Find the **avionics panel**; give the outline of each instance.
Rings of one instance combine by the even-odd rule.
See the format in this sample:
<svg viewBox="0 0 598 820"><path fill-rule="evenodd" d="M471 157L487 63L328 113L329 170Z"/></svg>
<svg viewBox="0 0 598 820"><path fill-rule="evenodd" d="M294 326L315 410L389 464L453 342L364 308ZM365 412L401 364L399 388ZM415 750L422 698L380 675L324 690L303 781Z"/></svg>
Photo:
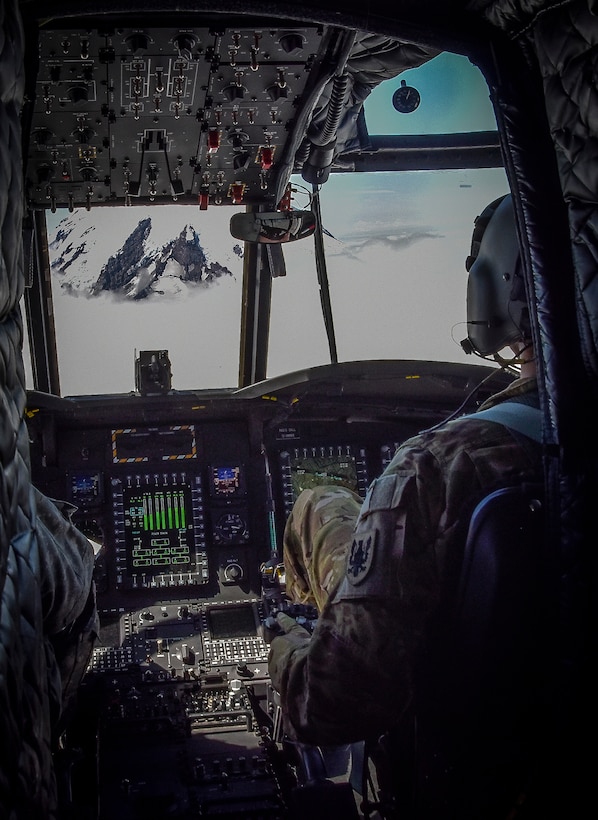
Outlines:
<svg viewBox="0 0 598 820"><path fill-rule="evenodd" d="M103 477L101 471L97 470L74 470L67 473L67 496L69 500L79 508L86 509L99 506L104 502Z"/></svg>
<svg viewBox="0 0 598 820"><path fill-rule="evenodd" d="M158 680L181 681L191 678L197 681L205 673L228 664L259 664L259 669L252 668L252 677L265 675L269 647L260 633L260 625L266 615L261 599L217 603L200 603L197 599L181 597L170 603L163 602L125 611L119 618L118 645L97 645L94 649L90 672L124 671L134 665L141 671L144 682L154 683ZM242 675L243 670L237 670L237 675Z"/></svg>
<svg viewBox="0 0 598 820"><path fill-rule="evenodd" d="M248 511L246 503L245 471L242 465L233 463L213 465L209 469L209 481L211 534L214 545L223 546L234 544L245 544L249 542L249 534Z"/></svg>
<svg viewBox="0 0 598 820"><path fill-rule="evenodd" d="M210 494L215 499L228 501L229 499L241 497L246 494L243 470L239 464L232 464L228 465L216 465L211 467L210 472Z"/></svg>
<svg viewBox="0 0 598 820"><path fill-rule="evenodd" d="M322 485L346 487L364 497L368 482L365 449L349 445L325 445L320 446L299 447L281 451L280 455L281 475L285 514L290 514L294 501L303 490Z"/></svg>
<svg viewBox="0 0 598 820"><path fill-rule="evenodd" d="M232 602L221 606L210 606L203 609L202 616L202 636L206 665L217 666L233 663L242 664L264 662L267 658L268 648L263 638L259 633L258 626L263 616L260 603Z"/></svg>
<svg viewBox="0 0 598 820"><path fill-rule="evenodd" d="M205 537L204 508L200 476L189 476L185 473L156 474L132 475L112 479L117 587L127 589L155 587L174 587L209 583L209 571Z"/></svg>
<svg viewBox="0 0 598 820"><path fill-rule="evenodd" d="M194 425L174 425L169 427L159 428L124 428L112 430L111 438L112 444L112 460L114 464L123 464L145 462L152 460L171 461L196 459L198 455L198 450Z"/></svg>

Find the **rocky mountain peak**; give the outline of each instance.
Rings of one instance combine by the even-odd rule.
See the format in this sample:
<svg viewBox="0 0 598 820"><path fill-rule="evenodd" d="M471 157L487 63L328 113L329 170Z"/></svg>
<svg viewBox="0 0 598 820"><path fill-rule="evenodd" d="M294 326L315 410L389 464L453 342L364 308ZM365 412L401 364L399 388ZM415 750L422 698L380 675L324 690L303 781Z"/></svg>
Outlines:
<svg viewBox="0 0 598 820"><path fill-rule="evenodd" d="M191 224L186 224L171 240L156 242L151 216L140 220L121 245L101 267L99 275L95 274L87 263L89 228L82 234L78 234L76 220L66 221L58 232L51 246L56 255L52 264L53 272L63 275L61 286L73 293L85 293L93 296L105 291L136 299L179 290L181 282L206 286L223 276L233 276L231 270L220 262L211 261L198 232ZM94 238L96 244L103 239L96 230ZM239 255L233 247L232 252Z"/></svg>

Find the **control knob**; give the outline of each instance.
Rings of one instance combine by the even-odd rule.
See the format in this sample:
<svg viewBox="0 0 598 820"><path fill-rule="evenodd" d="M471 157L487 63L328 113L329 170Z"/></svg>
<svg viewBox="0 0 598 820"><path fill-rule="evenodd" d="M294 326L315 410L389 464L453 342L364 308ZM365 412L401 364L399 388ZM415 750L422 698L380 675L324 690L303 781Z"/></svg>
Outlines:
<svg viewBox="0 0 598 820"><path fill-rule="evenodd" d="M234 563L230 563L225 567L223 572L225 580L230 583L237 583L241 581L244 574L243 569L238 563L232 562Z"/></svg>
<svg viewBox="0 0 598 820"><path fill-rule="evenodd" d="M147 34L140 32L136 32L126 38L127 44L133 53L143 52L147 50L149 45L150 39Z"/></svg>

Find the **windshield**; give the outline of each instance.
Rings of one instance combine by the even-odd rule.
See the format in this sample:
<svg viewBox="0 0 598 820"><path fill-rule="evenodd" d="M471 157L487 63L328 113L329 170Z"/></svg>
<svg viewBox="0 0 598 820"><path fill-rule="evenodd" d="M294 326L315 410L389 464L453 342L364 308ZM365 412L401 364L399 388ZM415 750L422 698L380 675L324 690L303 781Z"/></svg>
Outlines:
<svg viewBox="0 0 598 820"><path fill-rule="evenodd" d="M168 350L174 389L232 388L238 386L243 302L243 243L230 236L229 218L244 207L213 206L208 209L176 204L144 207L103 207L46 213L61 395L78 395L135 391L135 360L141 351ZM331 300L339 362L382 357L464 362L468 360L458 343L465 337L465 267L474 219L491 200L509 190L503 168L332 173L320 192ZM426 64L380 84L367 98L364 109L369 135L428 135L496 129L484 77L465 57L443 53ZM287 274L273 279L267 376L331 362L322 312L312 239L283 245ZM312 188L298 175L291 179L294 208L309 209ZM416 88L418 104L408 112L396 104L397 90Z"/></svg>
<svg viewBox="0 0 598 820"><path fill-rule="evenodd" d="M234 208L216 208L203 212L189 206L101 208L90 211L59 211L47 217L51 275L62 395L126 392L134 389L135 359L140 350L169 350L174 389L235 386L238 376L243 244L232 238L227 226Z"/></svg>
<svg viewBox="0 0 598 820"><path fill-rule="evenodd" d="M402 72L400 77L380 83L365 100L365 114L369 133L377 135L400 134L407 135L461 133L495 130L496 124L486 82L480 72L466 57L445 51L421 66ZM397 109L396 94L403 84L409 88L414 88L420 97L417 107L407 113Z"/></svg>
<svg viewBox="0 0 598 820"><path fill-rule="evenodd" d="M384 358L416 359L472 363L459 344L465 336L466 257L469 252L474 219L488 203L508 190L503 169L481 169L466 171L384 173L332 176L322 191L321 202L327 265L339 361ZM279 375L290 370L330 362L313 257L313 243L301 242L285 247L287 277L274 279L268 376Z"/></svg>

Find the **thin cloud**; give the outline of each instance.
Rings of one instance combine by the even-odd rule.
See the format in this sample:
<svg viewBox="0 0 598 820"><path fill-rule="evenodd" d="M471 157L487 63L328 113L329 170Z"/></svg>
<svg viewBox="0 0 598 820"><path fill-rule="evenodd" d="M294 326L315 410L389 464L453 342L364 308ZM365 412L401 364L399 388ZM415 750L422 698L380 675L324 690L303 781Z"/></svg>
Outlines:
<svg viewBox="0 0 598 820"><path fill-rule="evenodd" d="M350 241L345 241L342 248L342 253L358 260L371 262L371 257L366 260L361 258L367 253L384 248L395 252L410 247L421 241L442 239L444 234L434 229L405 229L399 232L395 231L391 232L380 231L360 236L353 235Z"/></svg>

